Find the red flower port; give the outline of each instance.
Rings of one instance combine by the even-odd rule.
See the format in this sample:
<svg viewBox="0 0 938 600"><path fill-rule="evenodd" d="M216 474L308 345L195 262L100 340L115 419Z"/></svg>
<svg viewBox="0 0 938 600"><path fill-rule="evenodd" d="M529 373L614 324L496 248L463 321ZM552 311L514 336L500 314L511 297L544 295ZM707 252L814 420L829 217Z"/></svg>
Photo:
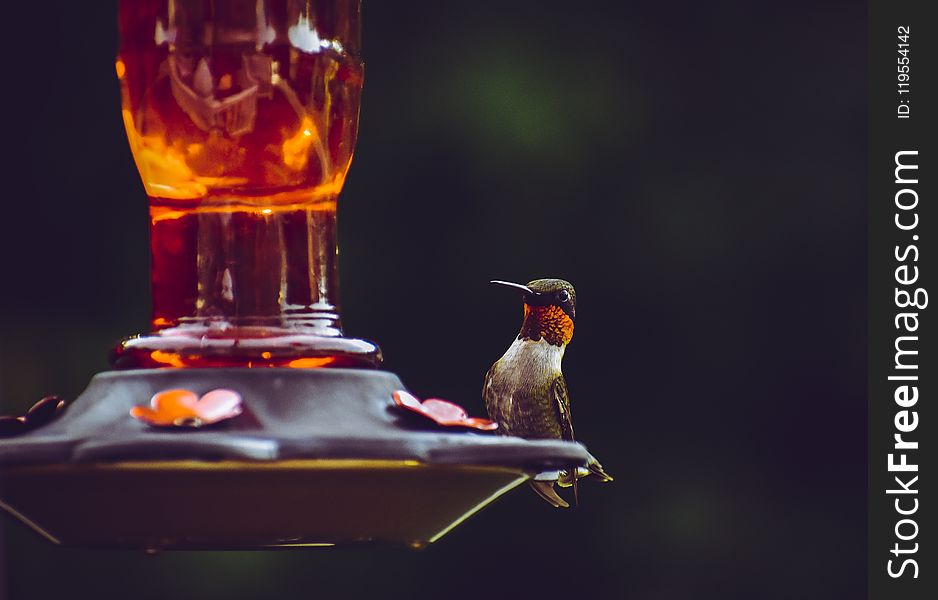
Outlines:
<svg viewBox="0 0 938 600"><path fill-rule="evenodd" d="M213 390L200 397L194 392L184 389L171 389L159 392L153 396L149 406L134 406L130 412L132 417L154 427L168 427L195 428L214 424L241 415L241 395L232 390L224 389Z"/></svg>
<svg viewBox="0 0 938 600"><path fill-rule="evenodd" d="M490 420L481 418L469 417L467 413L461 406L445 400L431 398L422 402L408 392L399 389L392 394L395 404L402 408L427 418L442 426L470 428L485 431L497 430L498 424Z"/></svg>

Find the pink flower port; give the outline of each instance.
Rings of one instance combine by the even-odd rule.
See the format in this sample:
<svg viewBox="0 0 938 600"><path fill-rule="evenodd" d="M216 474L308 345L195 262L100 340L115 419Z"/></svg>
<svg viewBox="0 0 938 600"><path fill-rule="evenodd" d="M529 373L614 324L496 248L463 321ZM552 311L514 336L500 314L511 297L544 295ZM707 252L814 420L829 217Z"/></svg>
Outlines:
<svg viewBox="0 0 938 600"><path fill-rule="evenodd" d="M171 389L159 392L152 397L149 406L134 406L129 413L136 419L155 427L183 427L194 428L214 424L241 415L241 395L230 389L215 389L200 397L194 392L184 389Z"/></svg>
<svg viewBox="0 0 938 600"><path fill-rule="evenodd" d="M491 431L497 429L498 425L493 421L481 418L469 417L467 412L460 405L444 400L432 398L422 402L410 393L403 390L397 390L392 395L396 405L430 419L440 425L450 427L463 427L486 431Z"/></svg>

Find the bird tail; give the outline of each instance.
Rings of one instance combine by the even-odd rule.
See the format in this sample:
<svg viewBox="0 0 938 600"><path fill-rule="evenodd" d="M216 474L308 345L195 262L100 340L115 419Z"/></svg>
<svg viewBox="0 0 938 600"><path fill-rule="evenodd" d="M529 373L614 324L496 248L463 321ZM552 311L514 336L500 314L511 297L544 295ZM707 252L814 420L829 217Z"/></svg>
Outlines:
<svg viewBox="0 0 938 600"><path fill-rule="evenodd" d="M535 480L531 480L530 483L531 488L543 499L556 508L569 508L569 504L564 499L558 495L554 489L554 481Z"/></svg>
<svg viewBox="0 0 938 600"><path fill-rule="evenodd" d="M590 454L587 466L588 474L595 476L602 482L609 482L613 481L613 477L607 473L595 457Z"/></svg>

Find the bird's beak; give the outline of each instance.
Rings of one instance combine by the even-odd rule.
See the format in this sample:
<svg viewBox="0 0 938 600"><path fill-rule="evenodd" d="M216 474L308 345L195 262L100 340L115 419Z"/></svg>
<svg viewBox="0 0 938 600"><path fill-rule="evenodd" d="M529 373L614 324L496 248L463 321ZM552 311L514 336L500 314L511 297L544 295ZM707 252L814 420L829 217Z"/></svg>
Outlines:
<svg viewBox="0 0 938 600"><path fill-rule="evenodd" d="M533 296L536 295L534 291L529 288L528 286L516 283L498 280L493 280L489 283L497 285L513 288L527 295Z"/></svg>

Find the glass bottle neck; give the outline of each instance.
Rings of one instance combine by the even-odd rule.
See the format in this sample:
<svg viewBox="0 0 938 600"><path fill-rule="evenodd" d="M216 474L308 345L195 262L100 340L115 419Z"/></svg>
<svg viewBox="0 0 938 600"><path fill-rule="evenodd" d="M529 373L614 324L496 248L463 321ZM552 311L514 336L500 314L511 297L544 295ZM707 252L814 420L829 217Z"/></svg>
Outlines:
<svg viewBox="0 0 938 600"><path fill-rule="evenodd" d="M335 199L309 206L256 208L250 207L173 210L151 203L151 275L153 299L153 330L158 331L171 327L270 327L328 336L341 336L341 326L337 308L336 235Z"/></svg>

